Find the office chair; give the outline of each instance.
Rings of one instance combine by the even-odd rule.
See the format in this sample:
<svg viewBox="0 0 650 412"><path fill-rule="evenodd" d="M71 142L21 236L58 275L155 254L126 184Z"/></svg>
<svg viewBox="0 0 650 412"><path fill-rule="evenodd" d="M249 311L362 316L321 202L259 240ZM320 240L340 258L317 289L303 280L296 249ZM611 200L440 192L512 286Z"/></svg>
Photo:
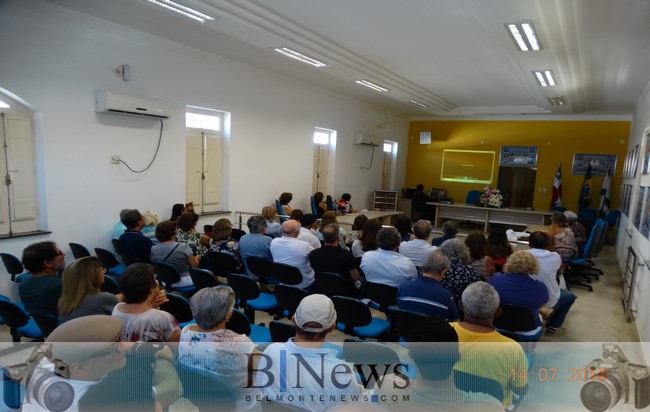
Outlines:
<svg viewBox="0 0 650 412"><path fill-rule="evenodd" d="M168 301L160 305L160 309L166 311L176 318L182 328L187 325L195 323L191 309L190 302L188 299L180 295L171 293L166 293Z"/></svg>
<svg viewBox="0 0 650 412"><path fill-rule="evenodd" d="M75 259L78 259L82 257L86 257L91 255L88 249L84 246L78 243L74 243L70 242L69 246Z"/></svg>
<svg viewBox="0 0 650 412"><path fill-rule="evenodd" d="M166 262L159 261L155 261L151 263L154 267L155 273L163 288L168 292L175 291L186 293L194 293L198 289L193 285L178 287L174 287L173 284L180 281L180 274L177 268L173 265Z"/></svg>
<svg viewBox="0 0 650 412"><path fill-rule="evenodd" d="M94 248L95 253L97 257L99 263L102 267L106 269L107 274L115 276L121 276L127 266L119 263L117 259L113 253L106 249L100 248Z"/></svg>
<svg viewBox="0 0 650 412"><path fill-rule="evenodd" d="M482 192L478 190L469 190L467 194L465 201L465 203L474 205L479 203L480 196L482 195Z"/></svg>
<svg viewBox="0 0 650 412"><path fill-rule="evenodd" d="M194 268L190 268L190 274L193 283L196 289L199 290L208 287L214 287L220 285L217 279L209 270Z"/></svg>
<svg viewBox="0 0 650 412"><path fill-rule="evenodd" d="M249 319L250 323L255 324L255 311L257 310L269 312L278 307L278 303L275 296L272 294L260 292L258 284L251 278L245 275L237 274L231 274L228 278L228 284L233 290L237 300L236 307L241 308Z"/></svg>
<svg viewBox="0 0 650 412"><path fill-rule="evenodd" d="M332 298L337 314L337 329L349 335L356 336L363 338L380 338L390 330L391 324L386 320L376 318L372 316L369 308L362 302L356 299L344 296L333 296Z"/></svg>
<svg viewBox="0 0 650 412"><path fill-rule="evenodd" d="M247 335L254 343L267 343L272 341L269 329L261 325L251 324L248 317L244 313L237 309L234 309L232 316L226 324L226 329L229 329L237 333Z"/></svg>
<svg viewBox="0 0 650 412"><path fill-rule="evenodd" d="M315 274L315 282L318 288L321 292L329 297L337 295L348 296L350 291L350 286L347 280L337 273L318 271Z"/></svg>
<svg viewBox="0 0 650 412"><path fill-rule="evenodd" d="M0 256L7 271L11 277L11 281L15 282L19 282L32 274L29 272L25 272L22 264L19 259L15 256L11 254L7 253L0 253Z"/></svg>

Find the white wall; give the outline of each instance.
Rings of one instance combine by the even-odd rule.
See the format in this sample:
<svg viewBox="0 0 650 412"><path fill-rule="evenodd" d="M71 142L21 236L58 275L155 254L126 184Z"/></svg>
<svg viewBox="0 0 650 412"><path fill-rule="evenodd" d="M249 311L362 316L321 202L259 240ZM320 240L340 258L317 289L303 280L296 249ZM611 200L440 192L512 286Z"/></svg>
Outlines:
<svg viewBox="0 0 650 412"><path fill-rule="evenodd" d="M225 207L230 210L258 211L285 190L294 193L293 206L308 210L313 158L312 133L315 126L338 130L333 196L350 191L356 208L371 207L371 191L381 185L381 167L378 150L371 170L360 171L360 165L368 163L370 148L352 144L353 132L363 129L399 143L395 182L399 190L404 182L408 127L408 119L398 114L252 67L143 33L96 19L38 0L0 1L0 87L19 96L32 106L42 120L37 138L37 155L40 159L39 172L45 179L43 204L47 205L44 218L52 235L0 240L0 250L19 255L27 244L47 239L56 240L65 252L69 241L78 242L90 247L108 247L112 227L120 210L127 207L155 210L162 219L170 213L171 205L184 200L184 109L187 104L228 111L232 114L231 142L227 151ZM157 159L149 171L137 175L109 162L110 155L118 154L136 170L149 164L157 143L159 123L154 120L94 113L94 89L107 89L119 93L168 100L173 106L173 117L165 121L162 145ZM132 65L132 80L125 82L111 72L112 68L125 63ZM0 281L0 293L15 295L15 288L4 276Z"/></svg>

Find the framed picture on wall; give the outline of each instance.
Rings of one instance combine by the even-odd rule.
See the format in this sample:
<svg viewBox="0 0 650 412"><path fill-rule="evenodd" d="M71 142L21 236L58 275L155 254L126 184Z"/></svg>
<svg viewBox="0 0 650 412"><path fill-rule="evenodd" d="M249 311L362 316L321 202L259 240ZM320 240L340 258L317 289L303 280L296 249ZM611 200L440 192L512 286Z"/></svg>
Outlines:
<svg viewBox="0 0 650 412"><path fill-rule="evenodd" d="M501 146L500 159L499 166L520 167L527 167L534 168L537 164L537 146Z"/></svg>
<svg viewBox="0 0 650 412"><path fill-rule="evenodd" d="M650 187L645 187L645 206L643 212L643 216L641 224L640 232L641 232L643 236L650 239Z"/></svg>
<svg viewBox="0 0 650 412"><path fill-rule="evenodd" d="M588 166L591 165L592 176L605 176L608 169L615 170L617 155L599 154L585 154L575 153L573 158L572 173L574 175L585 175Z"/></svg>
<svg viewBox="0 0 650 412"><path fill-rule="evenodd" d="M643 213L643 203L645 199L645 193L646 187L640 187L635 210L633 212L633 217L634 215L633 222L634 226L638 229L640 229L641 217Z"/></svg>
<svg viewBox="0 0 650 412"><path fill-rule="evenodd" d="M645 139L645 152L643 160L642 170L642 174L645 175L649 174L650 172L650 133L647 133Z"/></svg>
<svg viewBox="0 0 650 412"><path fill-rule="evenodd" d="M631 165L632 168L630 177L632 178L636 177L636 175L638 167L639 147L638 143L634 148L632 156Z"/></svg>

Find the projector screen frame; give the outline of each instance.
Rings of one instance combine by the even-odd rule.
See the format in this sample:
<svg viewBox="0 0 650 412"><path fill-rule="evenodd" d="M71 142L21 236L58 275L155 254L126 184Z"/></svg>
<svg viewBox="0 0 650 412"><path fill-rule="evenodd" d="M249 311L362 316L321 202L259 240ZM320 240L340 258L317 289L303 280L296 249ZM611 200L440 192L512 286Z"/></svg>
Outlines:
<svg viewBox="0 0 650 412"><path fill-rule="evenodd" d="M496 151L465 150L457 149L443 149L441 168L441 181L478 184L491 184L494 179L494 168L496 156ZM477 169L473 169L478 164L486 166L489 164L489 175L487 167L481 170ZM460 170L466 170L474 172L472 174L460 173ZM447 164L447 173L445 173L445 167Z"/></svg>

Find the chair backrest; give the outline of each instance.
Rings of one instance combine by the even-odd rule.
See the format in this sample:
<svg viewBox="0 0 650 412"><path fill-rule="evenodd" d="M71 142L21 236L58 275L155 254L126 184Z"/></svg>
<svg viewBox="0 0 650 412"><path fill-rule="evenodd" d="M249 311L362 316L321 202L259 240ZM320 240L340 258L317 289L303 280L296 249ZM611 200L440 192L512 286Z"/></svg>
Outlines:
<svg viewBox="0 0 650 412"><path fill-rule="evenodd" d="M274 294L279 307L288 312L288 318L291 318L295 312L301 300L309 294L303 289L295 286L279 284L275 286Z"/></svg>
<svg viewBox="0 0 650 412"><path fill-rule="evenodd" d="M260 296L260 292L259 287L253 279L245 275L237 274L231 274L228 278L228 284L233 290L237 299L240 301L240 306L245 307L246 305L246 301L255 299Z"/></svg>
<svg viewBox="0 0 650 412"><path fill-rule="evenodd" d="M126 255L122 254L123 255L120 255L124 264L127 266L131 265L135 263L142 263L142 261L141 259L130 255Z"/></svg>
<svg viewBox="0 0 650 412"><path fill-rule="evenodd" d="M457 388L467 392L481 392L492 396L498 400L503 402L503 389L500 383L495 380L475 375L470 374L456 370L454 370L454 383Z"/></svg>
<svg viewBox="0 0 650 412"><path fill-rule="evenodd" d="M166 311L172 315L181 323L189 322L193 319L193 315L191 309L190 303L188 299L182 296L176 294L170 293L166 293L168 301L160 305L160 309Z"/></svg>
<svg viewBox="0 0 650 412"><path fill-rule="evenodd" d="M365 326L371 323L372 319L371 313L368 307L362 302L360 300L344 296L332 296L332 300L334 304L337 315L337 322L343 323L347 329L350 327L354 327Z"/></svg>
<svg viewBox="0 0 650 412"><path fill-rule="evenodd" d="M21 309L11 301L0 299L0 315L4 320L7 326L9 326L13 342L20 342L21 334L19 334L17 329L27 324L29 320L27 316L22 309Z"/></svg>
<svg viewBox="0 0 650 412"><path fill-rule="evenodd" d="M428 319L428 317L421 314L416 313L404 310L399 310L391 313L390 320L394 333L406 340L408 340L411 330L417 325Z"/></svg>
<svg viewBox="0 0 650 412"><path fill-rule="evenodd" d="M607 236L608 228L608 224L606 220L601 220L599 223L597 220L597 224L600 224L601 228L601 232L596 244L594 254L594 256L598 256L605 242L605 240Z"/></svg>
<svg viewBox="0 0 650 412"><path fill-rule="evenodd" d="M249 272L253 274L259 278L261 283L267 283L269 278L273 277L273 261L261 257L255 256L248 256L246 260Z"/></svg>
<svg viewBox="0 0 650 412"><path fill-rule="evenodd" d="M201 411L212 411L217 410L230 411L235 409L235 397L232 390L226 382L216 374L201 369L195 368L178 363L176 369L183 388L183 396Z"/></svg>
<svg viewBox="0 0 650 412"><path fill-rule="evenodd" d="M527 308L519 306L507 304L501 304L501 315L497 317L493 320L493 326L498 329L501 329L513 332L528 331L532 330L536 328L536 322L533 313Z"/></svg>
<svg viewBox="0 0 650 412"><path fill-rule="evenodd" d="M224 277L228 277L229 274L235 271L236 267L236 262L233 256L226 253L210 251L206 255L211 263L215 275Z"/></svg>
<svg viewBox="0 0 650 412"><path fill-rule="evenodd" d="M578 210L578 217L580 218L594 220L596 219L598 214L596 210L595 209L587 208L582 208Z"/></svg>
<svg viewBox="0 0 650 412"><path fill-rule="evenodd" d="M163 285L165 289L170 291L173 290L172 284L176 283L180 281L180 274L178 270L175 266L165 262L159 261L153 261L152 264L158 279Z"/></svg>
<svg viewBox="0 0 650 412"><path fill-rule="evenodd" d="M603 230L603 225L599 223L600 224L594 224L584 248L582 257L585 259L590 259L594 256L596 252L596 248L600 239L601 234Z"/></svg>
<svg viewBox="0 0 650 412"><path fill-rule="evenodd" d="M312 214L315 216L318 216L318 211L314 196L310 196L310 202Z"/></svg>
<svg viewBox="0 0 650 412"><path fill-rule="evenodd" d="M302 280L302 275L299 269L293 266L285 264L273 262L273 276L280 282L284 284L290 285L294 285L299 284Z"/></svg>
<svg viewBox="0 0 650 412"><path fill-rule="evenodd" d="M251 332L251 326L248 317L244 313L237 309L234 309L232 316L225 326L227 330L228 329L240 334L243 334L249 336Z"/></svg>
<svg viewBox="0 0 650 412"><path fill-rule="evenodd" d="M465 203L470 204L477 204L482 193L481 191L477 190L469 190L466 197Z"/></svg>
<svg viewBox="0 0 650 412"><path fill-rule="evenodd" d="M23 266L19 259L15 256L11 254L7 253L0 253L0 256L7 271L11 276L11 281L16 281L16 276L22 274L24 270Z"/></svg>
<svg viewBox="0 0 650 412"><path fill-rule="evenodd" d="M232 231L232 238L233 238L239 242L239 241L243 235L244 236L246 233L245 231L241 229L233 228Z"/></svg>
<svg viewBox="0 0 650 412"><path fill-rule="evenodd" d="M208 236L212 234L213 229L213 225L207 224L206 223L203 227L204 234L208 235Z"/></svg>
<svg viewBox="0 0 650 412"><path fill-rule="evenodd" d="M296 333L295 326L293 323L283 322L285 321L272 320L269 324L270 335L273 342L278 342L282 343L287 342L289 338L294 337Z"/></svg>
<svg viewBox="0 0 650 412"><path fill-rule="evenodd" d="M121 254L121 249L119 239L112 239L111 241L114 249L117 254Z"/></svg>
<svg viewBox="0 0 650 412"><path fill-rule="evenodd" d="M276 198L275 203L276 211L278 215L285 215L285 213L279 200L277 199Z"/></svg>
<svg viewBox="0 0 650 412"><path fill-rule="evenodd" d="M193 283L197 290L208 287L214 287L219 285L219 283L215 276L208 270L195 268L190 268L190 275Z"/></svg>
<svg viewBox="0 0 650 412"><path fill-rule="evenodd" d="M118 282L113 278L109 276L105 276L104 278L104 282L99 289L103 292L107 292L116 295L121 293L121 291Z"/></svg>
<svg viewBox="0 0 650 412"><path fill-rule="evenodd" d="M614 228L618 223L621 215L621 211L619 210L615 210L617 211L612 211L607 214L605 218L606 222L607 221L609 229L610 228Z"/></svg>
<svg viewBox="0 0 650 412"><path fill-rule="evenodd" d="M78 243L73 243L71 242L68 244L72 252L74 258L77 259L84 257L90 256L90 253L88 249L84 246Z"/></svg>
<svg viewBox="0 0 650 412"><path fill-rule="evenodd" d="M336 273L330 272L315 272L315 281L318 288L322 293L328 296L343 295L348 295L349 289L349 285L346 279L340 275Z"/></svg>
<svg viewBox="0 0 650 412"><path fill-rule="evenodd" d="M49 336L50 333L60 325L59 319L53 315L35 312L31 312L31 316L34 320L42 332L45 337Z"/></svg>
<svg viewBox="0 0 650 412"><path fill-rule="evenodd" d="M366 282L365 285L366 296L371 300L376 303L380 305L380 310L385 313L388 311L388 307L391 306L396 305L397 299L398 288L391 286L383 284L371 282Z"/></svg>
<svg viewBox="0 0 650 412"><path fill-rule="evenodd" d="M99 264L104 268L108 270L119 265L119 263L113 253L106 249L100 248L94 248L95 253L97 257Z"/></svg>
<svg viewBox="0 0 650 412"><path fill-rule="evenodd" d="M356 365L361 365L365 366L374 365L396 365L402 363L396 351L385 344L352 338L344 340L343 347L344 360L349 363Z"/></svg>

